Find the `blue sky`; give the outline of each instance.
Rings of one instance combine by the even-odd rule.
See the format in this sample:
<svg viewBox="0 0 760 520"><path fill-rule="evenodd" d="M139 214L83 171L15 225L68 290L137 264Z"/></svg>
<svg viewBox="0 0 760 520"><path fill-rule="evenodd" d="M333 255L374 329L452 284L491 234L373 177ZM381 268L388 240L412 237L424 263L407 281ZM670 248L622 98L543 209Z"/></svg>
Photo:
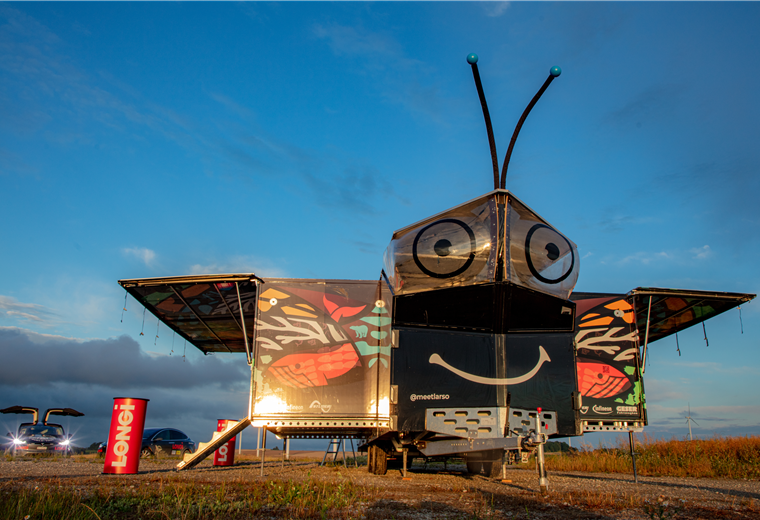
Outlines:
<svg viewBox="0 0 760 520"><path fill-rule="evenodd" d="M0 348L6 361L0 369L0 406L79 406L88 417L71 421L84 445L106 438L112 396L151 397L148 422L179 426L198 440L209 438L217 416L242 417L246 411L247 379L242 357L202 356L161 330L130 297L123 314L124 293L117 279L215 272L255 272L261 276L377 279L392 231L490 191L492 180L488 141L466 54L477 52L501 161L519 116L555 64L564 70L534 109L523 128L511 161L507 187L577 244L582 258L577 291L624 292L643 286L758 293L760 161L759 40L760 3L508 3L57 3L0 3L0 244ZM760 311L755 301L727 314L707 322L708 348L700 326L679 335L681 357L672 337L653 344L645 377L652 436L685 436L685 412L689 402L699 435L760 434Z"/></svg>

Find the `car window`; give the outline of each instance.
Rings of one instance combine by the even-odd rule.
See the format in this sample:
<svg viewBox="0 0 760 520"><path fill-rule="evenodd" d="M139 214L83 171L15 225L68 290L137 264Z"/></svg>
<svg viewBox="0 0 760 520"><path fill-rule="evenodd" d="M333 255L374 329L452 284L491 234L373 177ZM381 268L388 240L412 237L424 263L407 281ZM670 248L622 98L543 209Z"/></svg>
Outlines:
<svg viewBox="0 0 760 520"><path fill-rule="evenodd" d="M157 433L153 438L154 441L162 440L167 441L165 440L169 440L169 432L166 430L162 430Z"/></svg>
<svg viewBox="0 0 760 520"><path fill-rule="evenodd" d="M151 439L156 433L160 431L160 430L155 428L151 428L149 429L145 429L143 433L143 439Z"/></svg>
<svg viewBox="0 0 760 520"><path fill-rule="evenodd" d="M58 426L48 425L33 425L35 426L22 427L19 431L19 435L29 435L52 436L63 436L64 432L62 427Z"/></svg>
<svg viewBox="0 0 760 520"><path fill-rule="evenodd" d="M183 440L187 437L184 434L176 430L171 430L170 432L172 441L173 440Z"/></svg>

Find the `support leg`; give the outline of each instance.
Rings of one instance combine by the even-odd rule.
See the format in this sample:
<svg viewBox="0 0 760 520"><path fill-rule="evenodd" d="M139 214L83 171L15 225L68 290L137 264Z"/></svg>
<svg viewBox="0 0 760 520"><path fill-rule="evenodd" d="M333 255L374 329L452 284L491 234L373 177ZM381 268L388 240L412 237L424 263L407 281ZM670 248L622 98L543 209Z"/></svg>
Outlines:
<svg viewBox="0 0 760 520"><path fill-rule="evenodd" d="M544 443L539 443L536 452L539 480L540 491L544 493L548 492L548 482L545 465L544 450Z"/></svg>
<svg viewBox="0 0 760 520"><path fill-rule="evenodd" d="M635 441L633 432L629 430L629 439L630 453L632 461L634 478L634 482L638 484L637 473L636 459L635 446Z"/></svg>
<svg viewBox="0 0 760 520"><path fill-rule="evenodd" d="M266 435L267 431L266 427L262 427L261 430L263 432L262 439L261 457L260 476L264 475L265 454L266 452Z"/></svg>
<svg viewBox="0 0 760 520"><path fill-rule="evenodd" d="M256 457L260 456L261 436L261 428L258 428L257 436L256 449Z"/></svg>
<svg viewBox="0 0 760 520"><path fill-rule="evenodd" d="M405 447L402 452L402 461L403 469L402 473L404 479L407 477L407 455L408 451Z"/></svg>

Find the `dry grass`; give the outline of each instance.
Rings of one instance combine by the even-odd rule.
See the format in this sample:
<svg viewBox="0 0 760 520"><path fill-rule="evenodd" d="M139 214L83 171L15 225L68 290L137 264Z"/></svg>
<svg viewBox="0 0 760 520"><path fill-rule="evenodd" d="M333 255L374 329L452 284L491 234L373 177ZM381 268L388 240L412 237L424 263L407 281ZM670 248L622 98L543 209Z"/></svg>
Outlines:
<svg viewBox="0 0 760 520"><path fill-rule="evenodd" d="M310 479L300 482L278 480L205 484L160 478L135 484L128 481L108 480L73 488L56 484L55 480L31 488L17 485L6 485L0 488L0 520L19 520L35 518L62 518L78 520L115 518L124 519L173 519L192 520L197 519L275 517L304 519L319 518L351 518L351 507L377 498L379 494L375 489L355 485L347 480L339 479L328 481Z"/></svg>
<svg viewBox="0 0 760 520"><path fill-rule="evenodd" d="M671 439L667 441L653 439L645 434L640 434L636 436L637 468L640 475L659 476L746 479L760 479L760 436L734 437L714 437L709 439L692 441ZM588 446L576 454L552 456L547 459L547 467L552 470L615 473L632 473L632 466L627 439L621 439L616 447L612 448L599 447L593 450Z"/></svg>

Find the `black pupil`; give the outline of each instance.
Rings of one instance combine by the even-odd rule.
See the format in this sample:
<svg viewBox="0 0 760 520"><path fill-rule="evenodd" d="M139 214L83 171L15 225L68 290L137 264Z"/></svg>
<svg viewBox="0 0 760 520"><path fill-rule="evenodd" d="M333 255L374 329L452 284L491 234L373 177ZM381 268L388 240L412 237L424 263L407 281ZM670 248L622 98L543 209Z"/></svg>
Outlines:
<svg viewBox="0 0 760 520"><path fill-rule="evenodd" d="M434 248L435 253L439 256L444 257L450 255L450 248L452 244L446 239L441 239L435 243Z"/></svg>
<svg viewBox="0 0 760 520"><path fill-rule="evenodd" d="M546 252L547 250L547 255L550 260L556 260L559 256L559 248L553 243L549 243L545 246Z"/></svg>

